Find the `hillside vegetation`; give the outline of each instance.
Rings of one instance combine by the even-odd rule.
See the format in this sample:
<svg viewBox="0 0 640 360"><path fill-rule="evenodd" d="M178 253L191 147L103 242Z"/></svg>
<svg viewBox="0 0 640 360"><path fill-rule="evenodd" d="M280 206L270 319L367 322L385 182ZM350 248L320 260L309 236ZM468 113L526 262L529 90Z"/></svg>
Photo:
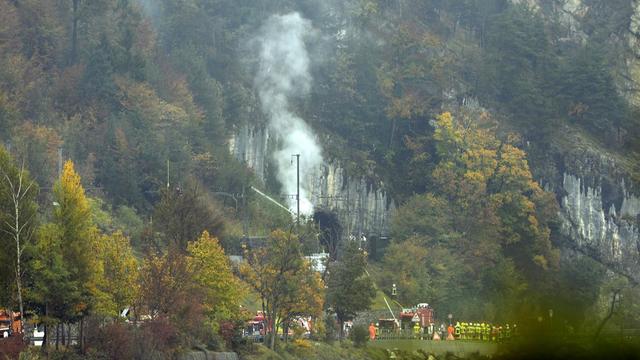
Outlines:
<svg viewBox="0 0 640 360"><path fill-rule="evenodd" d="M100 327L100 336L140 339L159 331L166 341L145 346L166 355L201 343L213 348L236 348L245 344L236 337L249 313L237 310L247 291L258 296L272 326L287 328L295 315L346 320L370 305L374 285L388 296L396 283L396 300L406 306L428 301L441 315L451 313L461 320L537 324L553 308L555 324L565 332L599 333L609 326L639 328L638 284L585 255L562 251L557 186L575 154L599 154L616 162L634 190L640 177L640 117L631 100L638 90L624 88L625 38L632 10L625 1L588 0L591 12L581 20L584 37L571 31L561 19L552 17L544 4L537 8L509 0L258 0L0 0L0 209L3 277L0 307L25 307L50 328L114 318L127 306L155 319L145 327L133 327L117 322ZM328 266L340 276L318 276L302 256L320 248L317 224L306 218L295 227L289 214L249 192L252 185L274 195L283 192L270 158L264 182L229 152L230 142L243 126L258 128L268 124L257 88L257 37L269 17L292 12L310 21L312 32L306 40L313 80L306 96L293 97L289 109L305 120L323 145L325 161L339 161L348 175L383 185L397 206L386 248L369 259L354 246L338 245L355 262L340 260ZM110 357L141 356L147 351L130 344ZM107 354L113 348L94 334L89 346ZM224 254L246 255L240 268L231 267ZM354 304L340 295L351 291L364 296ZM324 328L316 339L330 339L335 334ZM13 184L21 179L34 187L16 189ZM27 226L16 226L19 207ZM371 266L374 282L364 276L366 266Z"/></svg>

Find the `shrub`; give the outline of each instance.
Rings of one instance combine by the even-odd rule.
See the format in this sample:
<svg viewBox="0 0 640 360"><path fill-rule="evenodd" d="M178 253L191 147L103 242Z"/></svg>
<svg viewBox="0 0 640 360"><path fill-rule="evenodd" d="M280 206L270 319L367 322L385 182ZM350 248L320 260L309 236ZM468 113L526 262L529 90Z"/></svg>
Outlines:
<svg viewBox="0 0 640 360"><path fill-rule="evenodd" d="M349 336L350 338L353 342L356 347L363 347L367 344L368 338L369 336L367 327L364 325L354 325L351 331Z"/></svg>
<svg viewBox="0 0 640 360"><path fill-rule="evenodd" d="M104 356L104 358L116 360L119 359L129 359L133 358L134 349L135 333L130 325L120 322L115 322L102 327L87 339L87 343L88 347L93 349Z"/></svg>

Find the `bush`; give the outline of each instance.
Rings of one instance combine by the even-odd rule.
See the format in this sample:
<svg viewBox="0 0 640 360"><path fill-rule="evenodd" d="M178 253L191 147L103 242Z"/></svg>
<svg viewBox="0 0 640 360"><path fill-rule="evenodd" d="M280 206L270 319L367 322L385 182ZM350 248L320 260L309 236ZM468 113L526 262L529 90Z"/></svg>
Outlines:
<svg viewBox="0 0 640 360"><path fill-rule="evenodd" d="M87 345L98 353L102 354L107 359L129 359L133 357L135 334L130 325L120 322L115 322L102 327L96 332L90 335L87 340Z"/></svg>
<svg viewBox="0 0 640 360"><path fill-rule="evenodd" d="M335 319L333 315L327 314L324 318L324 338L325 342L330 343L332 343L338 337L337 324Z"/></svg>
<svg viewBox="0 0 640 360"><path fill-rule="evenodd" d="M351 330L349 337L353 342L356 347L363 347L367 344L368 338L369 336L367 327L364 325L354 325L352 329Z"/></svg>

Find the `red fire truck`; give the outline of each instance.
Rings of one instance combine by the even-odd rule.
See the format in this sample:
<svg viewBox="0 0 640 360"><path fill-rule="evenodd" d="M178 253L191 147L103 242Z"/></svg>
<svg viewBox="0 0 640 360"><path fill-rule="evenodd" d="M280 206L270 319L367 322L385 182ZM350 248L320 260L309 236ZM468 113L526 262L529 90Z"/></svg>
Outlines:
<svg viewBox="0 0 640 360"><path fill-rule="evenodd" d="M418 303L415 307L409 308L403 308L400 314L400 325L402 329L410 329L413 327L414 323L418 322L422 328L429 326L429 324L434 323L434 312L433 308L426 303Z"/></svg>

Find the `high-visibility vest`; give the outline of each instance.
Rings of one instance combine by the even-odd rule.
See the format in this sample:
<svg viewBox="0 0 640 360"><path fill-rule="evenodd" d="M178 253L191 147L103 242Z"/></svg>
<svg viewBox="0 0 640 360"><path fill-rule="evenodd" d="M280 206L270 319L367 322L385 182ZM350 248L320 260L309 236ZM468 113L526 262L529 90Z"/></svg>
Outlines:
<svg viewBox="0 0 640 360"><path fill-rule="evenodd" d="M460 336L461 332L461 328L460 324L456 324L455 329L455 334L456 336Z"/></svg>

